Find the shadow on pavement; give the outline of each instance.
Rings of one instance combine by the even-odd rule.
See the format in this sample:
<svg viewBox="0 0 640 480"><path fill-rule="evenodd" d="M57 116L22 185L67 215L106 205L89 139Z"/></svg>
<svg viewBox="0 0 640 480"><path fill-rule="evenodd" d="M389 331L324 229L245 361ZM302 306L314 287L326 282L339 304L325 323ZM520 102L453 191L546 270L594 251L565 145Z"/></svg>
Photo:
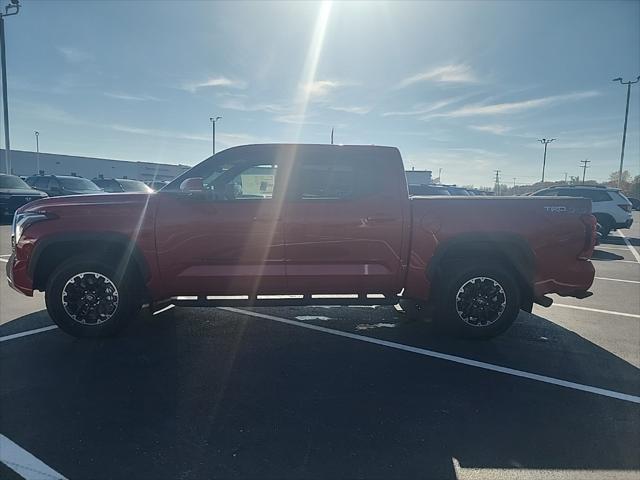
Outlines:
<svg viewBox="0 0 640 480"><path fill-rule="evenodd" d="M94 341L73 339L58 331L3 344L0 362L3 433L69 478L119 478L172 479L272 477L287 478L367 477L456 479L451 458L457 458L463 468L627 470L640 468L637 452L640 425L638 405L432 359L365 343L218 310L183 309L152 317L143 316L120 338ZM603 368L611 376L637 376L638 371L624 361L579 336L537 316L525 314L508 334L490 342L466 342L435 335L431 328L417 322L405 322L397 312L381 309L348 309L355 324L397 321L398 327L367 330L387 339L512 366L516 362L540 370L557 363L578 374ZM335 317L338 312L323 308L324 317ZM322 325L334 328L333 321L322 320Z"/></svg>
<svg viewBox="0 0 640 480"><path fill-rule="evenodd" d="M602 245L616 245L625 246L626 244L622 237L617 237L609 236L605 240L601 241ZM626 236L627 239L631 245L636 246L640 246L640 239L632 237Z"/></svg>
<svg viewBox="0 0 640 480"><path fill-rule="evenodd" d="M595 260L606 260L604 261L619 260L624 259L624 257L620 255L607 251L600 250L596 247L591 258Z"/></svg>
<svg viewBox="0 0 640 480"><path fill-rule="evenodd" d="M43 310L29 314L0 325L0 337L31 330L50 325L53 323L46 310Z"/></svg>

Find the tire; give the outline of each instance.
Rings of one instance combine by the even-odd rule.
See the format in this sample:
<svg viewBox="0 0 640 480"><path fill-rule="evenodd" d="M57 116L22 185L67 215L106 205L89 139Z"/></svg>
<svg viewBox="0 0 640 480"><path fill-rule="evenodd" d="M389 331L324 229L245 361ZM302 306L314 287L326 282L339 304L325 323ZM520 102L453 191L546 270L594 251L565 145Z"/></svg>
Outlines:
<svg viewBox="0 0 640 480"><path fill-rule="evenodd" d="M593 216L595 216L600 227L599 232L602 236L604 240L610 233L614 226L614 222L612 218L607 215L601 215L597 214Z"/></svg>
<svg viewBox="0 0 640 480"><path fill-rule="evenodd" d="M49 277L45 293L45 300L48 313L57 326L65 332L78 338L113 336L121 332L139 312L141 302L134 276L130 272L117 276L114 268L106 262L98 259L83 256L73 258L61 264Z"/></svg>
<svg viewBox="0 0 640 480"><path fill-rule="evenodd" d="M455 335L468 338L487 339L495 337L506 331L515 321L522 305L521 293L514 274L508 269L497 263L484 262L480 264L470 265L456 264L447 269L451 274L444 282L441 298L439 300L439 311L438 320L446 330Z"/></svg>

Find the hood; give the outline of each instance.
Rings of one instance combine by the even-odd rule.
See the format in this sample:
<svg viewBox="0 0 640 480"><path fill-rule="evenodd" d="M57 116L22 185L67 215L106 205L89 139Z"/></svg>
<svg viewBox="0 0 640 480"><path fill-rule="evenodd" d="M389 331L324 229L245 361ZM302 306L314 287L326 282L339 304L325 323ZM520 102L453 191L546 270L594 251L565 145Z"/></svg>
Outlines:
<svg viewBox="0 0 640 480"><path fill-rule="evenodd" d="M47 197L46 193L41 191L29 188L0 188L0 195L20 195L38 197Z"/></svg>
<svg viewBox="0 0 640 480"><path fill-rule="evenodd" d="M121 194L104 194L82 195L61 196L45 198L34 201L18 209L18 213L27 212L52 212L67 208L79 207L84 208L89 207L110 207L108 206L121 207L129 206L133 207L146 204L155 193L123 193Z"/></svg>

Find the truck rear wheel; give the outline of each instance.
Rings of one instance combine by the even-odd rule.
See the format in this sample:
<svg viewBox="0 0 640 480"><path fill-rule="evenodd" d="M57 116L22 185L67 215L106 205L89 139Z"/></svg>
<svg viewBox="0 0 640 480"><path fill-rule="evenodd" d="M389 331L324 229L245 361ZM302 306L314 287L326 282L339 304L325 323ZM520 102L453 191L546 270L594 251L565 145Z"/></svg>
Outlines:
<svg viewBox="0 0 640 480"><path fill-rule="evenodd" d="M444 282L443 295L440 299L439 320L444 322L445 327L457 335L472 338L492 338L506 331L513 323L519 314L521 303L520 292L517 281L509 270L498 264L488 262L469 266L457 265L450 269L451 275Z"/></svg>
<svg viewBox="0 0 640 480"><path fill-rule="evenodd" d="M131 274L118 275L115 268L102 261L85 257L76 257L65 262L52 273L47 283L45 299L48 312L53 321L65 332L76 337L105 337L115 335L127 326L139 310L140 302L136 297L135 285Z"/></svg>

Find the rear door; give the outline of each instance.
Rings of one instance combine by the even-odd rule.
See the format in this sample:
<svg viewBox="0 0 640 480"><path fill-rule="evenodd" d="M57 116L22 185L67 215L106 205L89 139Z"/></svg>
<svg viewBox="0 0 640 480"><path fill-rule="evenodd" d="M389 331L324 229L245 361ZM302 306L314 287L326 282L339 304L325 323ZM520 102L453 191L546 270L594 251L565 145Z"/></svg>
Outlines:
<svg viewBox="0 0 640 480"><path fill-rule="evenodd" d="M287 194L285 222L286 264L288 291L292 293L394 293L402 287L401 260L404 214L401 195L407 196L406 187L401 192L402 179L397 178L397 165L387 157L377 159L367 155L370 149L359 150L340 146L344 154L321 155L328 150L320 150L313 156L298 158L293 168Z"/></svg>

